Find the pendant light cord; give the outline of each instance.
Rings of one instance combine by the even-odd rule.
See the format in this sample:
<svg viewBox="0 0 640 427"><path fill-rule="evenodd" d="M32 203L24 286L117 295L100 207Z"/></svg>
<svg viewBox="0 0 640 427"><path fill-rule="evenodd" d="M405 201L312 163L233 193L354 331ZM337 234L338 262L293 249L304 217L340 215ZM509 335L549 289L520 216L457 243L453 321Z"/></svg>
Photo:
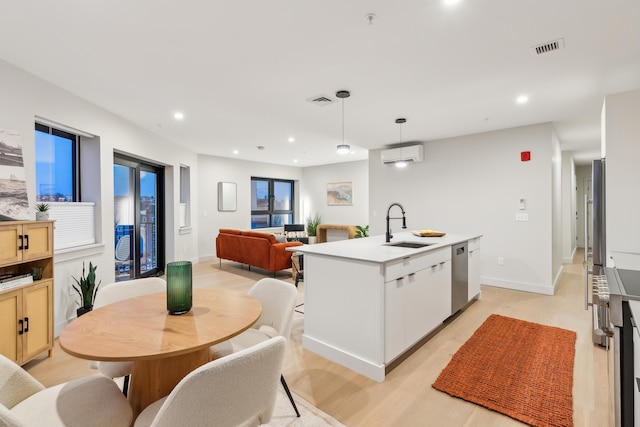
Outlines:
<svg viewBox="0 0 640 427"><path fill-rule="evenodd" d="M344 146L345 142L345 130L344 111L344 97L342 100L342 143Z"/></svg>

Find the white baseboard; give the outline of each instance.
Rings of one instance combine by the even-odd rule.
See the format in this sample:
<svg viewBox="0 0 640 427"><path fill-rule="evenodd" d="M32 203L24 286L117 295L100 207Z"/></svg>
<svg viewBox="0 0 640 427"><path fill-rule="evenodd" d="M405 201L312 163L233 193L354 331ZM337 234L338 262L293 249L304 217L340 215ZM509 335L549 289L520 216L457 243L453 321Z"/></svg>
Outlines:
<svg viewBox="0 0 640 427"><path fill-rule="evenodd" d="M385 378L385 365L379 365L366 360L308 336L304 334L302 342L304 348L369 378L378 382L383 382Z"/></svg>
<svg viewBox="0 0 640 427"><path fill-rule="evenodd" d="M554 287L546 286L538 284L531 283L515 282L492 278L482 277L480 282L485 285L509 289L530 292L539 294L550 295L554 295L555 290Z"/></svg>

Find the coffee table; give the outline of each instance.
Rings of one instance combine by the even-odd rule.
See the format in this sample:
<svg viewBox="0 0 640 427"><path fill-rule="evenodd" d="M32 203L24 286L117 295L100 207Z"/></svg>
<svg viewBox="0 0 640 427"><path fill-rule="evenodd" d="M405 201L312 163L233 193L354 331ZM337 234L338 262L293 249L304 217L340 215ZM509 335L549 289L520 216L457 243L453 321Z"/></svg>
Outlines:
<svg viewBox="0 0 640 427"><path fill-rule="evenodd" d="M166 293L156 293L120 301L94 310L76 319L63 329L59 340L61 348L69 354L84 359L102 361L133 361L128 397L136 417L147 405L167 395L183 377L193 370L209 361L209 347L239 334L253 325L260 316L262 309L259 301L245 293L215 289L193 289L193 307L188 313L181 315L169 315L166 308Z"/></svg>

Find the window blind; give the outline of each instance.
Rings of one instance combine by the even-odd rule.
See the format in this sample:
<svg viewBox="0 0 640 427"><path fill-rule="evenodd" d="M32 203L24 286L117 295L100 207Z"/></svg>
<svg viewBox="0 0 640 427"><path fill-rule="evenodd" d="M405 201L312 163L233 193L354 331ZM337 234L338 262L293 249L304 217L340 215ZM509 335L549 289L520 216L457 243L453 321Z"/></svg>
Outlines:
<svg viewBox="0 0 640 427"><path fill-rule="evenodd" d="M96 243L95 224L95 203L89 202L70 202L68 203L49 203L49 218L56 221L54 225L54 250L66 249Z"/></svg>

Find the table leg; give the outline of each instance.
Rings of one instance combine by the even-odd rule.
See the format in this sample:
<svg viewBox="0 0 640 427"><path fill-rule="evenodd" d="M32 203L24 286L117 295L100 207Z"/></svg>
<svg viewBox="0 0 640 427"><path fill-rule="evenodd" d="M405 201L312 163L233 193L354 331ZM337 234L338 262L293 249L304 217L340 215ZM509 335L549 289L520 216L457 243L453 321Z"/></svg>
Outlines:
<svg viewBox="0 0 640 427"><path fill-rule="evenodd" d="M134 413L134 420L148 405L169 394L182 378L195 369L209 362L209 348L181 355L165 358L134 361L132 369L128 394L128 398Z"/></svg>

